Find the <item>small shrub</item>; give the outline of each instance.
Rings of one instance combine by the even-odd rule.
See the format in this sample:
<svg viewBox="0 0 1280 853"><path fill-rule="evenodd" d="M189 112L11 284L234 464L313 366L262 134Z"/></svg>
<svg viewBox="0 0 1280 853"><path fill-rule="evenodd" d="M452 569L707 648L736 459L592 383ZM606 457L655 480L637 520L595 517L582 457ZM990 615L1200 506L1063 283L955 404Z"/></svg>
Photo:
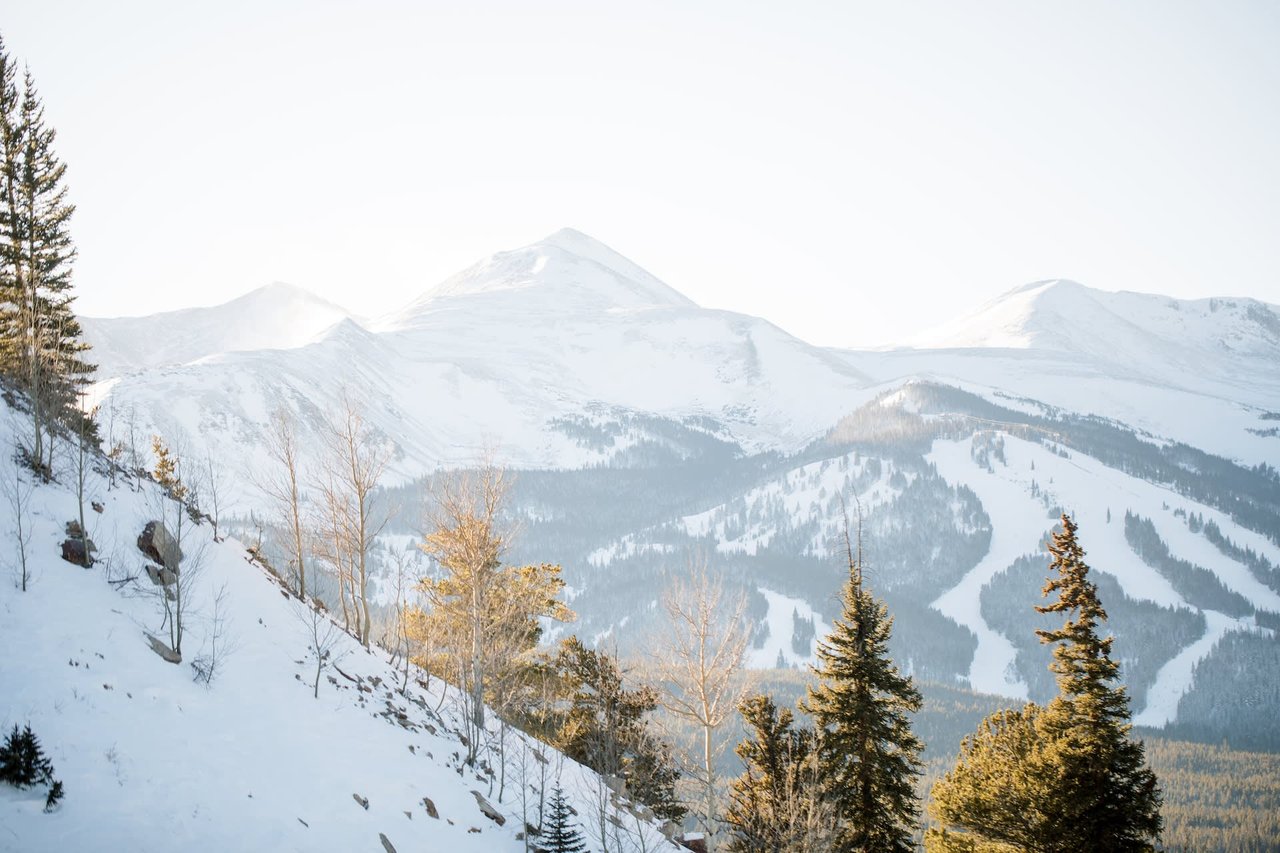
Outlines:
<svg viewBox="0 0 1280 853"><path fill-rule="evenodd" d="M55 810L63 798L65 793L63 783L59 780L54 780L49 790L46 800L44 811L48 813Z"/></svg>
<svg viewBox="0 0 1280 853"><path fill-rule="evenodd" d="M44 811L48 813L56 809L64 796L65 790L62 782L54 778L52 764L44 754L37 738L28 724L20 731L15 723L11 733L6 736L4 744L0 748L0 780L19 788L28 788L38 784L49 785Z"/></svg>

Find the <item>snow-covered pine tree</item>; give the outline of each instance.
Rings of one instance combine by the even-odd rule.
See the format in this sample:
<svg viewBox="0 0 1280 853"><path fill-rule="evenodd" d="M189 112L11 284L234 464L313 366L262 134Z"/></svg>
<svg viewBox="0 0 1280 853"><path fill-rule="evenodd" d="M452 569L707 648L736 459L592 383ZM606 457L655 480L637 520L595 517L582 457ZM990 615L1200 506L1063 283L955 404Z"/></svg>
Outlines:
<svg viewBox="0 0 1280 853"><path fill-rule="evenodd" d="M837 836L830 850L905 853L914 849L912 836L919 809L914 787L921 767L918 757L922 747L912 731L908 715L921 709L921 697L910 677L901 675L887 652L893 624L886 607L865 587L861 541L855 553L846 528L849 576L842 593L843 612L818 647L818 687L810 689L800 708L812 715L816 723L819 772L825 800L833 806Z"/></svg>
<svg viewBox="0 0 1280 853"><path fill-rule="evenodd" d="M570 810L560 786L556 785L549 800L547 822L540 839L537 849L543 853L579 853L588 849L581 833L573 823Z"/></svg>

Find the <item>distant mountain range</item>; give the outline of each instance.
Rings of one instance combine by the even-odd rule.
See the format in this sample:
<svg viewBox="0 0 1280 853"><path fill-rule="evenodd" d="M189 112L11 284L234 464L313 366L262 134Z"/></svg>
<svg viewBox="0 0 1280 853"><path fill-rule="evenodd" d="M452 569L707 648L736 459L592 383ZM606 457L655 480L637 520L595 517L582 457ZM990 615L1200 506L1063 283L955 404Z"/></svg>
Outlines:
<svg viewBox="0 0 1280 853"><path fill-rule="evenodd" d="M1010 291L966 317L886 350L828 349L809 345L760 318L701 308L625 258L581 233L566 229L530 246L488 257L390 316L365 321L295 288L274 285L221 306L124 320L83 319L103 372L97 390L106 432L159 433L248 474L266 463L260 444L272 408L289 406L302 422L304 455L316 452L322 420L344 392L359 399L370 422L397 448L388 494L402 508L420 505L437 470L474 464L486 449L521 472L515 500L526 531L514 556L562 561L585 636L635 643L650 626L656 588L700 555L709 557L752 601L756 665L793 665L812 657L813 639L833 616L843 566L831 542L841 525L840 497L857 495L865 514L873 583L895 609L898 658L921 677L1016 696L1041 696L1048 689L1030 610L1045 572L1038 544L1062 509L1074 513L1104 593L1140 721L1199 737L1247 737L1280 747L1280 724L1273 715L1232 715L1246 688L1230 675L1248 666L1252 682L1280 694L1280 423L1280 308L1244 297L1185 301L1144 294L1099 292L1069 281L1038 282ZM419 531L421 513L411 509L386 540L400 548Z"/></svg>

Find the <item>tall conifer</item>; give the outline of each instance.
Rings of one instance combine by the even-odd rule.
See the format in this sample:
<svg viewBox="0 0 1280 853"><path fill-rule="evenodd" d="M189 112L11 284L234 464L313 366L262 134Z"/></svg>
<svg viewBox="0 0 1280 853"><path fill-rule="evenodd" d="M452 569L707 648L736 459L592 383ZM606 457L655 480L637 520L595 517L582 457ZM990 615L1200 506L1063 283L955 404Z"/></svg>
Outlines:
<svg viewBox="0 0 1280 853"><path fill-rule="evenodd" d="M842 592L843 612L818 648L818 687L810 690L801 708L815 718L820 772L825 800L834 806L838 835L831 850L888 853L914 850L912 836L919 809L914 786L920 771L921 744L912 732L908 715L921 709L921 698L910 677L901 675L888 654L893 622L886 608L865 586L860 541L856 558L846 530L849 576Z"/></svg>
<svg viewBox="0 0 1280 853"><path fill-rule="evenodd" d="M1060 693L1044 708L1031 702L1020 711L1002 711L986 719L976 734L965 740L958 763L932 789L930 812L947 828L928 832L925 849L938 852L1012 849L1065 853L1069 851L1151 851L1161 829L1160 796L1155 775L1145 765L1143 744L1130 740L1128 698L1118 682L1119 666L1110 656L1113 638L1098 635L1106 616L1078 541L1076 523L1064 514L1050 545L1051 573L1042 594L1056 597L1036 611L1067 615L1061 629L1036 632L1043 643L1055 644L1052 666Z"/></svg>
<svg viewBox="0 0 1280 853"><path fill-rule="evenodd" d="M1044 733L1058 744L1059 796L1063 806L1062 829L1083 849L1102 851L1150 850L1161 829L1160 796L1155 775L1146 765L1143 745L1130 739L1129 704L1125 688L1118 683L1119 665L1111 658L1112 636L1099 637L1100 624L1107 619L1077 539L1077 524L1063 513L1060 532L1055 532L1049 549L1053 557L1050 576L1042 593L1046 597L1056 594L1057 598L1036 611L1068 615L1062 629L1036 632L1043 643L1054 644L1054 660L1050 667L1057 677L1059 693L1047 706L1040 722Z"/></svg>
<svg viewBox="0 0 1280 853"><path fill-rule="evenodd" d="M0 368L25 389L30 399L33 423L31 461L36 468L49 466L45 451L53 452L45 437L52 421L70 422L80 417L77 407L79 393L95 368L83 357L89 346L81 340L80 325L72 310L71 271L76 252L68 226L75 207L67 200L66 167L53 148L57 132L46 123L43 106L30 71L24 72L20 97L15 64L0 41L0 303Z"/></svg>

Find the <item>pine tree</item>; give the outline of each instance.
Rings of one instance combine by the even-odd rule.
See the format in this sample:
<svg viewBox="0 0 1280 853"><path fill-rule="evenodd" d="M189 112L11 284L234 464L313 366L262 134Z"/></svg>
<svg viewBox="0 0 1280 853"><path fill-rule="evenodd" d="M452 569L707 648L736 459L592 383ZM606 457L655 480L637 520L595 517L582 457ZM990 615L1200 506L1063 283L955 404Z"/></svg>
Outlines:
<svg viewBox="0 0 1280 853"><path fill-rule="evenodd" d="M730 805L723 819L729 830L725 849L730 853L781 853L785 851L826 849L830 841L830 809L826 808L819 791L814 731L803 728L793 728L793 716L788 709L779 710L769 696L759 695L746 699L739 708L750 735L734 749L745 765L744 773L730 784Z"/></svg>
<svg viewBox="0 0 1280 853"><path fill-rule="evenodd" d="M17 94L16 67L0 42L0 276L0 368L26 390L32 410L33 433L30 454L33 468L50 470L53 444L45 439L55 421L73 424L84 417L75 406L95 367L84 360L88 345L81 340L82 330L72 310L71 269L76 253L68 227L75 208L67 199L66 168L53 149L57 131L45 123L44 108L29 70L24 73L20 99Z"/></svg>
<svg viewBox="0 0 1280 853"><path fill-rule="evenodd" d="M1119 666L1110 656L1114 637L1099 637L1100 624L1108 618L1098 598L1096 585L1088 580L1089 569L1076 536L1077 524L1063 513L1061 532L1055 532L1049 550L1053 557L1050 576L1042 595L1058 597L1049 604L1036 607L1037 612L1067 614L1067 621L1060 630L1036 631L1043 643L1054 644L1054 660L1050 667L1057 677L1059 693L1046 708L1041 721L1042 730L1058 744L1059 794L1065 807L1061 822L1064 833L1076 840L1077 848L1098 851L1152 850L1163 824L1159 812L1161 799L1155 775L1146 765L1143 745L1130 739L1129 704L1125 688L1118 684Z"/></svg>
<svg viewBox="0 0 1280 853"><path fill-rule="evenodd" d="M27 724L20 732L16 724L0 749L0 781L23 788L39 784L49 784L53 782L53 766L44 754L38 739Z"/></svg>
<svg viewBox="0 0 1280 853"><path fill-rule="evenodd" d="M1124 688L1118 685L1119 666L1110 656L1113 637L1099 637L1100 624L1107 619L1076 536L1077 525L1065 513L1049 547L1053 560L1043 596L1057 595L1049 604L1035 607L1038 612L1067 614L1062 629L1036 632L1044 643L1055 644L1052 666L1060 692L1045 708L1030 703L1020 711L1002 711L984 721L977 734L965 740L957 765L933 786L929 811L950 830L930 830L925 839L929 851L971 851L1015 849L1065 853L1072 851L1152 851L1161 828L1160 797L1155 776L1145 765L1143 745L1130 740L1129 707Z"/></svg>
<svg viewBox="0 0 1280 853"><path fill-rule="evenodd" d="M660 818L677 822L682 821L687 811L675 793L679 777L669 744L652 732L647 715L656 710L658 703L657 691L646 685L632 689L626 687L617 660L607 653L586 648L575 635L562 641L554 663L563 683L570 688L569 706L561 721L559 734L554 745L567 755L603 775L624 779L629 794L652 809Z"/></svg>
<svg viewBox="0 0 1280 853"><path fill-rule="evenodd" d="M846 531L849 577L842 594L843 613L819 645L818 688L811 688L801 709L813 715L816 724L818 759L825 799L834 806L839 834L832 851L911 851L914 824L919 812L914 784L919 774L921 744L911 730L908 714L920 710L922 700L910 677L901 675L888 654L893 621L884 605L865 586L860 542L856 558Z"/></svg>
<svg viewBox="0 0 1280 853"><path fill-rule="evenodd" d="M965 738L956 765L932 788L929 810L947 829L930 829L926 835L926 849L932 853L1012 850L1047 850L1043 842L1055 833L1055 756L1037 726L1044 709L1032 702L1020 710L1001 710L983 720L976 733Z"/></svg>
<svg viewBox="0 0 1280 853"><path fill-rule="evenodd" d="M548 804L547 825L542 834L538 849L544 853L580 853L587 849L581 833L572 823L570 809L565 800L561 787L556 785Z"/></svg>
<svg viewBox="0 0 1280 853"><path fill-rule="evenodd" d="M0 365L9 378L17 378L20 373L20 343L22 336L18 310L22 303L18 279L20 256L19 245L20 223L18 197L18 184L22 146L19 90L17 86L16 65L0 36L0 307Z"/></svg>

